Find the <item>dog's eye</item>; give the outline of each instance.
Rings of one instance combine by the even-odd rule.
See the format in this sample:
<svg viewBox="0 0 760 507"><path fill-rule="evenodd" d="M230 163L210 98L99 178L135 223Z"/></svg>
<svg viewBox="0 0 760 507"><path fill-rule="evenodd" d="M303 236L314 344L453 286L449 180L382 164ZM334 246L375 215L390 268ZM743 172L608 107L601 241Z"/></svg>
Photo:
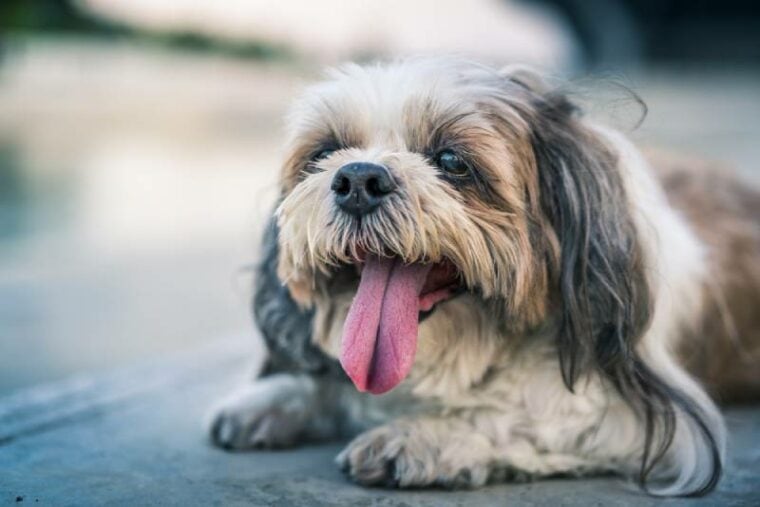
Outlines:
<svg viewBox="0 0 760 507"><path fill-rule="evenodd" d="M464 160L451 150L444 150L437 155L436 162L439 167L449 175L460 177L467 175L469 170L467 165Z"/></svg>
<svg viewBox="0 0 760 507"><path fill-rule="evenodd" d="M314 174L322 171L318 168L316 164L322 160L332 155L337 150L334 148L324 148L320 150L315 152L309 159L304 168L304 173L309 174Z"/></svg>
<svg viewBox="0 0 760 507"><path fill-rule="evenodd" d="M336 150L333 148L325 148L327 149L323 149L315 154L311 159L313 162L319 161L328 157L333 154Z"/></svg>

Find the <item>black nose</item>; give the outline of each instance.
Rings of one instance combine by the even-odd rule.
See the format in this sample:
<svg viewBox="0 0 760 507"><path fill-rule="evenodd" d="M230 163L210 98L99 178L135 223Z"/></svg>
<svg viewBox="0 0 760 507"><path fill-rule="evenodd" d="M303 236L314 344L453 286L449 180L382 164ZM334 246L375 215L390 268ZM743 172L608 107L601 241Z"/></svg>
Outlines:
<svg viewBox="0 0 760 507"><path fill-rule="evenodd" d="M333 178L331 188L334 192L336 203L346 212L356 216L367 214L378 206L384 197L393 192L396 186L387 168L377 164L362 162L348 164L340 168Z"/></svg>

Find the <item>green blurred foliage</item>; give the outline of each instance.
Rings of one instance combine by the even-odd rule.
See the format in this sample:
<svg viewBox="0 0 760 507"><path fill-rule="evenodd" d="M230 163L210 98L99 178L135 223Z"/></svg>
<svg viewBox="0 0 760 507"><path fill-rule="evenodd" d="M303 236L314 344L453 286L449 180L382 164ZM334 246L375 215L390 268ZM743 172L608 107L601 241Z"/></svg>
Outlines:
<svg viewBox="0 0 760 507"><path fill-rule="evenodd" d="M54 32L71 32L107 34L114 34L125 33L124 29L88 16L78 9L70 2L66 0L1 0L0 5L0 29L4 33L8 31L21 32L47 31Z"/></svg>
<svg viewBox="0 0 760 507"><path fill-rule="evenodd" d="M262 42L238 42L218 39L204 35L186 32L148 32L137 30L91 16L76 7L76 3L66 0L0 0L0 35L62 35L73 34L85 36L135 40L158 46L187 51L219 53L231 56L261 60L290 59L293 55L284 47Z"/></svg>

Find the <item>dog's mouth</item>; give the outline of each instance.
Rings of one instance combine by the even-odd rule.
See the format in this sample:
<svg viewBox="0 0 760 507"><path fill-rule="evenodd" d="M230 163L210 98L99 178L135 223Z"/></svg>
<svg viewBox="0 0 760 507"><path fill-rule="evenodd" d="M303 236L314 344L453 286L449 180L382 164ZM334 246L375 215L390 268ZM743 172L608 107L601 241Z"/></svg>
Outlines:
<svg viewBox="0 0 760 507"><path fill-rule="evenodd" d="M344 325L340 362L358 390L379 394L389 391L401 382L407 375L413 364L416 351L419 321L433 311L435 305L459 294L461 286L459 273L451 262L406 264L399 257L382 257L367 255L361 267L359 286Z"/></svg>

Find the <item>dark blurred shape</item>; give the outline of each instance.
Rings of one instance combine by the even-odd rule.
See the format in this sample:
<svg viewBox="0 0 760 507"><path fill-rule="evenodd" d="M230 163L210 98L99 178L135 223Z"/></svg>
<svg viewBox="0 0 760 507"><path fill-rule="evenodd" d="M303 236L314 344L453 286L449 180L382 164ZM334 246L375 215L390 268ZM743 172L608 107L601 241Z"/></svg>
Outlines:
<svg viewBox="0 0 760 507"><path fill-rule="evenodd" d="M5 144L0 144L0 244L5 238L15 236L23 227L23 204L27 193L21 167L17 160L12 146Z"/></svg>
<svg viewBox="0 0 760 507"><path fill-rule="evenodd" d="M0 33L4 34L9 31L24 32L45 30L54 32L65 33L85 32L103 34L116 34L127 31L114 25L97 20L84 14L67 0L3 0L0 4Z"/></svg>
<svg viewBox="0 0 760 507"><path fill-rule="evenodd" d="M756 64L760 58L760 2L744 0L523 0L553 8L571 24L586 54L588 66L595 68L663 61L705 61L719 63L743 63Z"/></svg>
<svg viewBox="0 0 760 507"><path fill-rule="evenodd" d="M261 60L279 59L291 56L287 50L279 46L263 42L247 42L225 41L194 33L176 32L148 32L140 31L89 15L70 0L0 0L0 55L1 57L6 34L30 34L62 35L71 34L124 39L132 39L154 45L196 52L219 53L228 56Z"/></svg>

